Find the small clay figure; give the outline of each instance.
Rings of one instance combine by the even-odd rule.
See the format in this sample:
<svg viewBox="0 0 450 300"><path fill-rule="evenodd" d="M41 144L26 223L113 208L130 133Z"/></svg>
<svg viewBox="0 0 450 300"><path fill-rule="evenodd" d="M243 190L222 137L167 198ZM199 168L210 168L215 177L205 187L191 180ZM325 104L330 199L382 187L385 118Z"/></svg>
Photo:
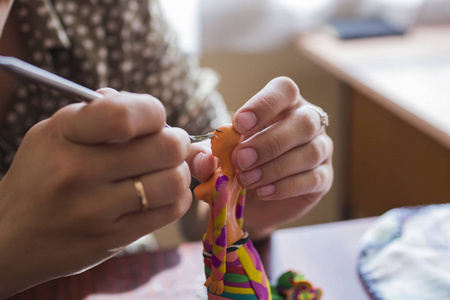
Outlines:
<svg viewBox="0 0 450 300"><path fill-rule="evenodd" d="M284 273L279 279L277 288L271 286L266 275L263 264L248 235L242 228L243 224L243 213L245 201L245 191L239 183L235 176L236 171L232 165L231 158L231 153L241 140L241 136L236 132L231 124L225 124L215 131L214 137L211 138L211 144L212 154L220 159L220 166L209 180L196 187L194 193L198 200L202 200L209 204L211 212L209 222L203 240L203 251L206 279L205 285L208 289L208 300L230 299L247 300L276 300L280 299L299 300L319 300L322 294L321 290L313 287L303 276L291 271Z"/></svg>
<svg viewBox="0 0 450 300"><path fill-rule="evenodd" d="M294 271L288 271L281 275L278 280L277 287L277 297L272 297L276 300L278 299L295 300L320 300L322 295L322 290L317 288L313 288L310 282L306 280L305 276Z"/></svg>
<svg viewBox="0 0 450 300"><path fill-rule="evenodd" d="M204 249L203 253L205 266L206 280L205 285L208 289L208 296L209 300L218 299L241 299L244 294L246 299L265 300L271 299L270 286L262 263L259 256L247 234L242 228L243 220L243 211L245 199L245 191L235 177L235 171L231 162L231 153L235 146L239 143L241 136L236 132L231 124L225 124L215 131L215 136L211 138L212 154L220 159L220 166L209 180L198 186L194 191L195 196L209 204L211 211L211 215L203 241Z"/></svg>

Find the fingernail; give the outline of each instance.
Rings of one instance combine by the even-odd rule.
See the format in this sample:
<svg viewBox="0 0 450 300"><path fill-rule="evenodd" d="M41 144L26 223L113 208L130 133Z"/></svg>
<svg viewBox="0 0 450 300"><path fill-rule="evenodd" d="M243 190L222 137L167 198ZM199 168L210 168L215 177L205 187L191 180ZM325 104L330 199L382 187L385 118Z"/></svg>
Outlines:
<svg viewBox="0 0 450 300"><path fill-rule="evenodd" d="M238 151L237 156L237 158L240 169L247 169L255 163L257 162L258 156L257 152L254 149L250 148L246 148Z"/></svg>
<svg viewBox="0 0 450 300"><path fill-rule="evenodd" d="M203 164L203 161L205 157L205 154L202 152L201 152L195 156L193 163L194 171L194 175L197 177L199 177L201 173L201 169Z"/></svg>
<svg viewBox="0 0 450 300"><path fill-rule="evenodd" d="M276 188L274 184L270 184L262 187L257 188L255 191L258 197L263 197L271 195L275 192Z"/></svg>
<svg viewBox="0 0 450 300"><path fill-rule="evenodd" d="M244 112L239 114L236 118L235 123L235 129L241 134L243 134L251 130L257 123L257 119L255 114L251 112Z"/></svg>
<svg viewBox="0 0 450 300"><path fill-rule="evenodd" d="M239 174L239 178L242 183L244 186L248 186L261 180L263 174L261 170L262 169L256 168L249 171L243 172Z"/></svg>

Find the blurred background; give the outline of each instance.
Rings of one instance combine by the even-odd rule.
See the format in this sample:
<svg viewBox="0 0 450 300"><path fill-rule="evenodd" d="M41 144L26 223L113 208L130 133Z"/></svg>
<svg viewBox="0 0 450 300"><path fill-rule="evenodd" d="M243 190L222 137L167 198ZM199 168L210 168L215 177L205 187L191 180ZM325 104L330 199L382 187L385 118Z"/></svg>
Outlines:
<svg viewBox="0 0 450 300"><path fill-rule="evenodd" d="M334 161L335 181L332 189L315 208L304 217L288 226L299 226L379 215L394 207L446 202L450 201L450 0L318 0L310 1L288 0L183 0L162 0L161 4L167 18L178 35L180 43L187 52L200 57L201 66L215 71L218 76L218 87L231 111L237 109L274 77L289 76L299 85L302 95L328 112L331 124L327 131L335 143ZM156 235L162 246L171 246L181 238L175 225L159 230Z"/></svg>

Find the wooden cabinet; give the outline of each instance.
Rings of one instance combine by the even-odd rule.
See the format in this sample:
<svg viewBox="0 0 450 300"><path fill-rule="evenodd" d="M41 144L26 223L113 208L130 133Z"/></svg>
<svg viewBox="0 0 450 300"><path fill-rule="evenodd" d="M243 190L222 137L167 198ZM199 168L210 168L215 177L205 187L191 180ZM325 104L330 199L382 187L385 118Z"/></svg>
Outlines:
<svg viewBox="0 0 450 300"><path fill-rule="evenodd" d="M347 183L349 216L356 217L379 215L392 208L403 206L450 202L450 150L388 111L366 96L353 89L350 93L349 106L350 112L348 146L348 176Z"/></svg>
<svg viewBox="0 0 450 300"><path fill-rule="evenodd" d="M450 25L444 24L437 26L424 26L415 28L403 36L388 37L342 41L324 33L312 33L298 38L297 43L300 53L341 81L344 92L340 96L339 102L344 112L344 118L347 122L343 129L344 149L342 157L336 159L345 160L344 174L335 174L344 177L345 187L341 201L344 205L344 215L350 218L379 215L394 207L450 202Z"/></svg>

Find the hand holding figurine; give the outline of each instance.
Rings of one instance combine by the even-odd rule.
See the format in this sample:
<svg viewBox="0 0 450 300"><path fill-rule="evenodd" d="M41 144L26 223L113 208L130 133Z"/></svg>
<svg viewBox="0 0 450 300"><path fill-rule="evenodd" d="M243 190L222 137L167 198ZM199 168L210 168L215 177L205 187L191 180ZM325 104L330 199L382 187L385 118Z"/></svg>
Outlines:
<svg viewBox="0 0 450 300"><path fill-rule="evenodd" d="M237 177L244 188L248 189L246 216L247 229L252 232L255 237L268 235L277 225L296 218L302 215L312 208L331 187L333 179L333 170L331 160L333 149L332 141L325 131L325 121L321 116L321 110L303 99L296 84L288 78L280 77L269 82L265 87L238 110L233 119L233 124L237 131L245 136L246 140L240 144L234 149L232 157L233 163L239 171Z"/></svg>
<svg viewBox="0 0 450 300"><path fill-rule="evenodd" d="M326 133L322 110L303 99L296 84L288 78L280 77L271 81L237 111L233 119L234 128L244 136L244 141L237 145L232 154L232 162L237 171L237 177L241 185L247 189L247 196L245 229L249 231L254 240L268 236L277 226L301 216L314 206L331 187L333 179L333 170L331 161L333 150L333 142ZM201 145L196 145L190 156L189 161L193 175L203 182L210 177L217 165L206 146L200 149Z"/></svg>

